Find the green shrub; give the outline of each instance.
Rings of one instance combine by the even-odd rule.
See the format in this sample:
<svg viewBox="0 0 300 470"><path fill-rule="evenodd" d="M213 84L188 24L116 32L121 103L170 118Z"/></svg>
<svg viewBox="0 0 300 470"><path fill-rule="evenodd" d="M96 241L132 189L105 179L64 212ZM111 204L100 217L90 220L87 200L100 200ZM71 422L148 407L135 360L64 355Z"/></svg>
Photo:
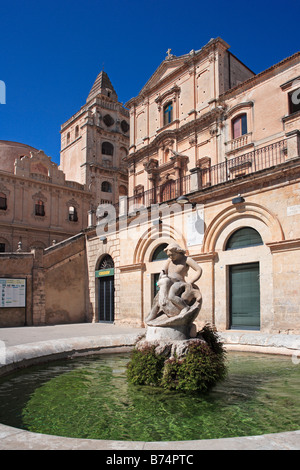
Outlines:
<svg viewBox="0 0 300 470"><path fill-rule="evenodd" d="M220 340L218 335L216 331L213 327L208 324L206 324L203 328L198 334L197 336L204 339L212 350L212 351L221 356L225 359L226 354L224 349L223 344Z"/></svg>
<svg viewBox="0 0 300 470"><path fill-rule="evenodd" d="M154 385L159 386L162 375L163 366L164 366L165 357L161 356L155 354L155 347L153 346L149 347L141 349L143 350L134 349L131 356L131 359L127 367L127 376L130 381L134 384L145 385Z"/></svg>
<svg viewBox="0 0 300 470"><path fill-rule="evenodd" d="M206 392L219 381L225 378L227 370L226 363L226 354L217 334L210 325L206 325L197 336L207 342L205 343L197 341L190 344L187 352L185 356L180 358L174 357L168 359L164 356L155 354L155 345L148 344L141 349L134 349L132 353L131 360L127 367L127 375L130 382L137 385L148 385L159 386L169 390L191 391Z"/></svg>
<svg viewBox="0 0 300 470"><path fill-rule="evenodd" d="M167 360L165 363L164 373L160 384L165 388L176 390L206 392L220 380L224 378L226 374L226 367L223 355L218 355L206 344L201 343L191 345L186 355L183 359L172 358Z"/></svg>

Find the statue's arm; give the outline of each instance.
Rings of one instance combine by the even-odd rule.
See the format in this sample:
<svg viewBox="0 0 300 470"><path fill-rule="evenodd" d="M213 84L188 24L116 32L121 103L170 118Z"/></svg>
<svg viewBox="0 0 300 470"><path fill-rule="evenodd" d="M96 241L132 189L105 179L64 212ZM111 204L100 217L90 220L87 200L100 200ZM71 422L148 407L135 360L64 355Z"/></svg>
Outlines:
<svg viewBox="0 0 300 470"><path fill-rule="evenodd" d="M188 257L186 262L188 266L189 266L196 272L194 276L194 277L191 278L191 284L195 283L201 277L202 273L202 269L196 261L189 257Z"/></svg>
<svg viewBox="0 0 300 470"><path fill-rule="evenodd" d="M163 272L164 271L166 275L168 275L168 271L169 265L171 260L169 259L168 259L165 264L163 268Z"/></svg>

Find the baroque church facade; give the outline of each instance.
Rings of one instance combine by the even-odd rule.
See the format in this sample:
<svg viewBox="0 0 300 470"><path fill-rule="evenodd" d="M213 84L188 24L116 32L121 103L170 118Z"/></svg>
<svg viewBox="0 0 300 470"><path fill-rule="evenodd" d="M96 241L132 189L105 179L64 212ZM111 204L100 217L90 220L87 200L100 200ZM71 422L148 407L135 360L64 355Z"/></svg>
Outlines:
<svg viewBox="0 0 300 470"><path fill-rule="evenodd" d="M300 269L300 111L299 100L300 54L296 53L257 75L231 53L226 42L219 38L211 40L199 50L177 57L169 53L137 96L122 107L108 78L101 71L84 107L61 127L62 148L60 169L67 180L83 186L90 205L87 226L72 237L44 249L37 248L29 255L18 253L22 260L24 275L28 280L27 289L41 300L14 315L29 324L108 321L140 327L144 325L157 291L158 276L165 263L164 247L175 241L202 266L203 273L198 283L204 301L197 322L201 325L209 321L221 331L235 329L277 333L300 333L299 293L297 287ZM14 275L13 258L8 253L0 256L7 261L1 277ZM106 211L96 213L97 204L105 204ZM25 272L31 262L33 267L33 275ZM9 322L2 308L2 323ZM57 295L57 277L60 291Z"/></svg>

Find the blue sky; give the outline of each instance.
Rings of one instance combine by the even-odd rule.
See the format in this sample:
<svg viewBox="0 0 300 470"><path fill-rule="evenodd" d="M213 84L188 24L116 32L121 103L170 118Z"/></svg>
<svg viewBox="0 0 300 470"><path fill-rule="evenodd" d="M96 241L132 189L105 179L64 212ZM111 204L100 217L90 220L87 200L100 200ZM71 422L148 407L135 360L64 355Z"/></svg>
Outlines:
<svg viewBox="0 0 300 470"><path fill-rule="evenodd" d="M168 47L177 56L199 49L211 39L219 36L229 44L231 52L256 73L269 67L299 50L298 1L293 0L257 1L248 2L236 1L154 0L142 1L64 0L47 2L43 0L0 0L0 79L6 83L6 105L0 104L0 140L10 140L24 143L45 151L55 162L59 163L60 142L60 126L83 105L96 77L103 67L108 74L121 102L125 102L137 94L165 57Z"/></svg>

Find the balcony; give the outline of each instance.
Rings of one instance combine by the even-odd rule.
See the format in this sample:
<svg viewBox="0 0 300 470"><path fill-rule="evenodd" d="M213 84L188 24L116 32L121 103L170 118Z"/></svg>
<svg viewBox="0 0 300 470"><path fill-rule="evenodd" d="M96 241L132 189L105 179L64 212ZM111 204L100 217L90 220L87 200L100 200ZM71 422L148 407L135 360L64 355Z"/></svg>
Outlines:
<svg viewBox="0 0 300 470"><path fill-rule="evenodd" d="M206 168L197 168L188 175L176 180L172 180L165 184L124 199L120 205L116 203L115 207L119 215L126 214L126 209L130 212L136 205L142 205L149 208L152 204L158 204L176 200L180 195L203 191L209 187L212 187L244 177L281 164L285 162L287 158L287 140L282 140L261 148L256 149L252 151L231 159L226 159L226 161L216 165Z"/></svg>
<svg viewBox="0 0 300 470"><path fill-rule="evenodd" d="M227 142L226 143L226 154L228 155L235 152L240 151L238 150L243 149L246 147L254 146L253 142L252 141L252 133L248 133L240 136Z"/></svg>

